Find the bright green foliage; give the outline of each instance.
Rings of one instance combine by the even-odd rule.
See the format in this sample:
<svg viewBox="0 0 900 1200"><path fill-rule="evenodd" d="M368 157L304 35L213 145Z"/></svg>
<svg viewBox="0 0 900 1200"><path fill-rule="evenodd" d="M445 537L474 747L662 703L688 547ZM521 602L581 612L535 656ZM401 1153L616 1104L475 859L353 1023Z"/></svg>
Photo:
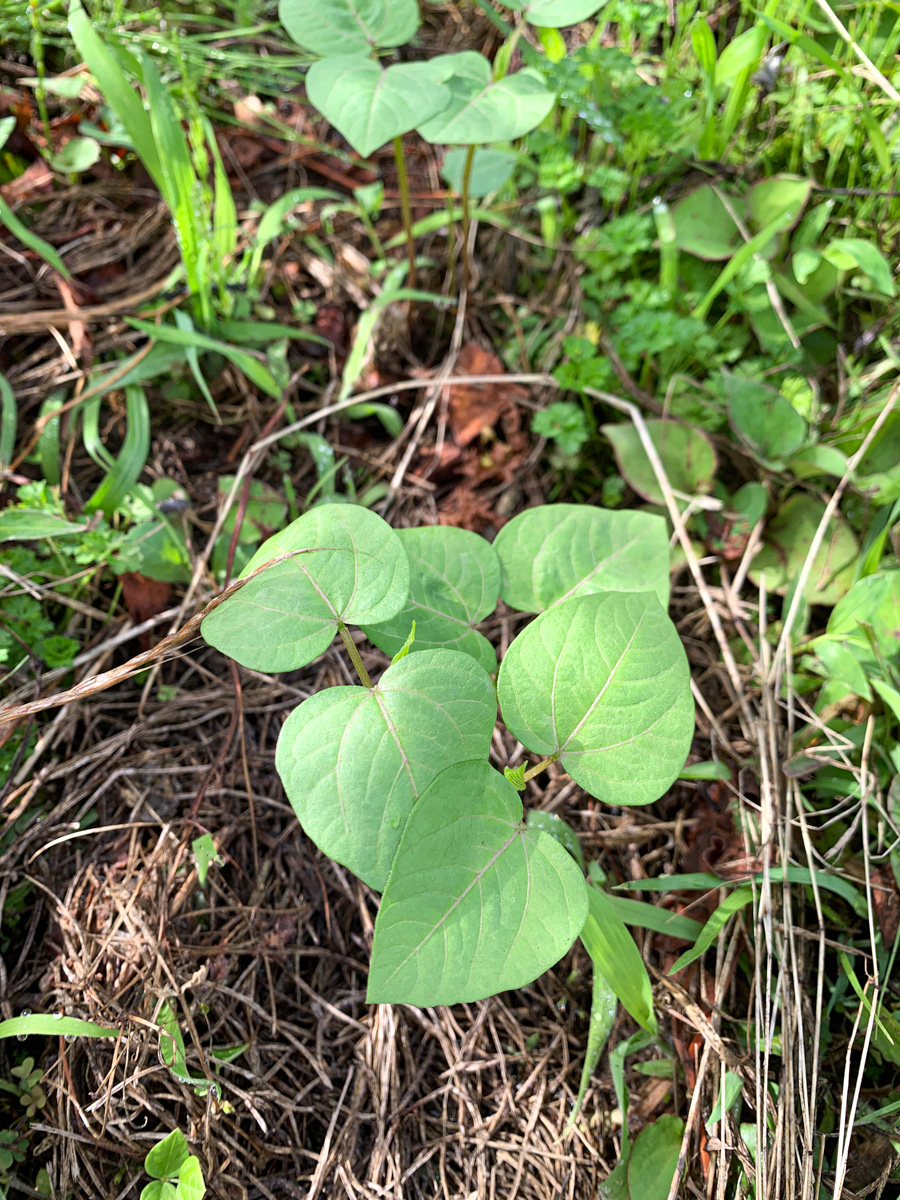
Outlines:
<svg viewBox="0 0 900 1200"><path fill-rule="evenodd" d="M606 979L610 989L639 1024L653 1033L659 1033L653 1009L652 985L645 965L636 944L614 907L611 898L595 887L588 887L589 914L580 936L591 958L595 971Z"/></svg>
<svg viewBox="0 0 900 1200"><path fill-rule="evenodd" d="M873 641L887 658L895 658L900 652L900 571L895 570L872 575L859 580L836 605L828 621L827 636L870 650Z"/></svg>
<svg viewBox="0 0 900 1200"><path fill-rule="evenodd" d="M154 1179L142 1189L141 1200L202 1200L206 1190L199 1158L190 1154L185 1135L177 1128L153 1147L146 1156L144 1163L145 1169Z"/></svg>
<svg viewBox="0 0 900 1200"><path fill-rule="evenodd" d="M275 765L303 828L325 853L342 863L379 892L384 889L404 826L416 801L441 771L459 761L487 758L496 717L496 700L489 676L469 656L446 650L432 650L406 656L387 669L376 687L336 687L312 696L295 709L280 731Z"/></svg>
<svg viewBox="0 0 900 1200"><path fill-rule="evenodd" d="M415 620L416 630L411 651L440 647L462 651L473 656L490 674L496 670L496 656L493 646L474 627L495 611L500 592L501 568L496 549L474 533L450 527L423 527L397 530L396 534L408 555L410 567L409 598L404 608L389 621L376 625L363 625L366 635L383 651L392 656L400 650Z"/></svg>
<svg viewBox="0 0 900 1200"><path fill-rule="evenodd" d="M586 415L582 407L569 401L557 401L535 414L531 424L532 431L553 441L563 454L573 456L577 454L588 440L590 435Z"/></svg>
<svg viewBox="0 0 900 1200"><path fill-rule="evenodd" d="M493 80L491 65L485 57L475 52L467 51L446 57L442 60L448 73L445 77L450 93L449 104L438 115L418 125L418 132L428 142L461 145L488 142L512 141L530 131L547 116L553 105L553 97L537 72L525 69L497 80Z"/></svg>
<svg viewBox="0 0 900 1200"><path fill-rule="evenodd" d="M203 620L202 633L208 642L246 666L265 671L285 671L304 666L326 650L342 622L381 621L397 614L405 602L409 586L409 568L406 554L394 531L377 515L358 506L342 505L314 508L264 544L241 573L244 578L282 554L291 556L259 574Z"/></svg>
<svg viewBox="0 0 900 1200"><path fill-rule="evenodd" d="M529 982L557 961L580 932L587 915L586 885L573 859L552 836L522 827L522 804L514 787L486 763L469 762L450 767L436 779L410 815L377 918L367 998L371 1002L403 1002L427 1005L472 1001Z"/></svg>
<svg viewBox="0 0 900 1200"><path fill-rule="evenodd" d="M778 512L766 525L763 546L751 563L750 577L756 584L764 579L767 591L784 594L797 578L804 565L812 538L825 512L825 503L811 496L799 492L784 502ZM814 560L803 594L809 604L834 605L852 584L854 562L858 553L857 539L848 524L839 515L832 523Z"/></svg>
<svg viewBox="0 0 900 1200"><path fill-rule="evenodd" d="M544 28L559 28L575 25L591 17L605 5L606 0L525 0L521 3L504 0L508 7L521 11L528 23Z"/></svg>
<svg viewBox="0 0 900 1200"><path fill-rule="evenodd" d="M629 1157L627 1175L629 1200L667 1200L678 1165L684 1133L684 1123L678 1116L664 1114L645 1127L637 1137Z"/></svg>
<svg viewBox="0 0 900 1200"><path fill-rule="evenodd" d="M279 18L290 36L297 44L319 56L358 54L369 54L374 48L398 46L410 40L419 25L419 13L416 0L279 0Z"/></svg>
<svg viewBox="0 0 900 1200"><path fill-rule="evenodd" d="M446 107L450 97L450 91L436 79L432 63L399 63L384 69L373 59L357 55L330 55L313 64L307 74L306 85L309 100L347 140L360 155L367 156L389 141L411 130Z"/></svg>
<svg viewBox="0 0 900 1200"><path fill-rule="evenodd" d="M599 592L655 592L663 606L669 602L669 548L664 519L644 512L607 510L583 505L560 504L535 507L518 515L501 530L494 543L503 571L501 595L506 603L520 611L538 613L571 597Z"/></svg>
<svg viewBox="0 0 900 1200"><path fill-rule="evenodd" d="M778 470L803 445L807 435L806 423L787 399L778 392L755 381L738 375L726 374L725 386L729 404L729 416L734 430L754 456L766 465Z"/></svg>
<svg viewBox="0 0 900 1200"><path fill-rule="evenodd" d="M702 431L674 421L650 420L645 423L651 440L660 458L671 487L683 495L706 494L712 490L717 464L715 452L710 441ZM634 425L629 423L602 426L602 431L612 444L620 472L634 491L651 503L662 505L665 500L654 470Z"/></svg>
<svg viewBox="0 0 900 1200"><path fill-rule="evenodd" d="M515 639L502 665L497 685L501 711L508 728L530 751L557 757L565 770L591 794L608 803L619 805L650 803L672 783L685 761L693 730L693 708L688 689L688 663L678 635L655 596L644 593L603 593L563 601L544 613Z"/></svg>
<svg viewBox="0 0 900 1200"><path fill-rule="evenodd" d="M694 722L686 662L675 628L659 602L669 595L666 526L658 516L561 505L532 509L509 523L494 547L470 532L444 527L395 531L370 511L348 504L317 507L264 544L247 566L244 576L283 554L292 556L260 571L204 620L203 636L245 664L272 672L301 666L325 650L339 628L364 687L334 687L303 702L284 722L276 753L276 766L304 830L320 848L384 894L376 924L369 987L370 1000L436 1005L476 999L529 982L564 954L584 926L588 904L577 838L557 819L541 813L525 822L519 792L527 788L525 763L496 772L488 763L496 714L496 696L488 672L497 666L493 647L474 626L494 611L502 583L506 602L527 612L548 608L513 641L499 674L499 693L507 727L529 750L551 757L591 794L614 805L649 803L683 768ZM595 901L595 947L629 945L638 954L613 899ZM358 623L393 660L374 685L343 622ZM637 975L630 970L614 984L639 1021L652 1022ZM162 1021L170 1057L181 1036L173 1013ZM630 905L632 923L647 923Z"/></svg>

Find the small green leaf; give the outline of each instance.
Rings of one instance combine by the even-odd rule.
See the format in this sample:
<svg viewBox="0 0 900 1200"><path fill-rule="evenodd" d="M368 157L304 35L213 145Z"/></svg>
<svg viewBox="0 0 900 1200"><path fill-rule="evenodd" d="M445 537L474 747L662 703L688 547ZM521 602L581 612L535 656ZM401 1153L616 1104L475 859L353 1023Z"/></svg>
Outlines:
<svg viewBox="0 0 900 1200"><path fill-rule="evenodd" d="M310 52L325 58L331 55L368 54L376 47L390 47L402 45L411 39L419 25L419 12L416 0L279 0L279 19L292 39Z"/></svg>
<svg viewBox="0 0 900 1200"><path fill-rule="evenodd" d="M383 145L441 112L450 100L450 90L437 81L435 68L428 62L400 63L384 68L376 61L364 54L341 55L330 54L312 65L305 77L308 99L347 140L358 153L366 157Z"/></svg>
<svg viewBox="0 0 900 1200"><path fill-rule="evenodd" d="M498 190L511 178L518 157L514 152L488 147L477 147L474 154L469 182L469 198L482 198ZM441 174L451 189L459 195L462 191L465 161L468 153L467 148L459 147L450 150L445 154Z"/></svg>
<svg viewBox="0 0 900 1200"><path fill-rule="evenodd" d="M176 1189L176 1200L202 1200L206 1190L199 1159L195 1156L191 1156L181 1166L178 1173L178 1181Z"/></svg>
<svg viewBox="0 0 900 1200"><path fill-rule="evenodd" d="M647 420L645 424L650 438L660 458L671 487L684 495L707 494L712 490L717 467L716 456L710 441L701 430L669 420ZM601 430L612 444L619 470L633 490L651 503L661 505L666 501L634 424L628 423L601 426Z"/></svg>
<svg viewBox="0 0 900 1200"><path fill-rule="evenodd" d="M786 593L798 576L804 564L812 538L825 511L825 504L816 498L802 493L792 496L782 504L776 515L766 526L763 547L753 559L749 574L755 584L765 578L766 590L782 595ZM833 522L813 563L804 592L804 597L809 604L834 605L852 584L854 563L858 552L858 543L849 525L839 515Z"/></svg>
<svg viewBox="0 0 900 1200"><path fill-rule="evenodd" d="M820 444L806 447L791 456L785 464L786 468L798 479L806 479L821 475L829 475L840 479L845 474L848 460L846 454L834 447Z"/></svg>
<svg viewBox="0 0 900 1200"><path fill-rule="evenodd" d="M729 259L743 242L738 226L714 186L706 183L671 207L670 212L676 235L676 245L679 249L705 260L715 261ZM738 217L743 218L746 212L744 202L736 197L729 197L729 205Z"/></svg>
<svg viewBox="0 0 900 1200"><path fill-rule="evenodd" d="M728 41L718 59L715 70L715 87L730 87L744 70L755 70L769 36L765 25L760 22Z"/></svg>
<svg viewBox="0 0 900 1200"><path fill-rule="evenodd" d="M207 642L244 665L262 671L287 671L308 664L328 648L340 623L387 620L403 609L409 591L409 563L402 543L387 523L367 509L350 504L316 507L263 544L241 573L242 579L283 553L293 556L261 572L205 618L200 631Z"/></svg>
<svg viewBox="0 0 900 1200"><path fill-rule="evenodd" d="M504 767L504 777L515 787L518 792L524 792L527 786L525 776L527 764L522 762L517 768L512 768L508 765Z"/></svg>
<svg viewBox="0 0 900 1200"><path fill-rule="evenodd" d="M690 746L694 721L687 659L676 629L654 595L646 593L601 593L560 602L535 620L513 642L504 659L497 682L502 717L513 734L532 752L557 756L563 769L592 795L611 805L646 804L660 796L682 770Z"/></svg>
<svg viewBox="0 0 900 1200"><path fill-rule="evenodd" d="M656 515L634 511L613 511L585 505L551 504L525 510L505 525L493 543L503 569L501 595L506 603L519 611L537 613L574 596L611 591L654 591L664 607L669 603L669 546L665 521Z"/></svg>
<svg viewBox="0 0 900 1200"><path fill-rule="evenodd" d="M37 254L64 278L69 279L71 275L54 247L34 233L24 224L12 210L4 198L0 197L0 220L12 234L20 240L27 247Z"/></svg>
<svg viewBox="0 0 900 1200"><path fill-rule="evenodd" d="M708 1132L715 1123L722 1120L730 1111L741 1092L742 1084L741 1077L730 1070L726 1070L724 1076L724 1087L721 1087L709 1116L705 1122Z"/></svg>
<svg viewBox="0 0 900 1200"><path fill-rule="evenodd" d="M472 1001L531 982L562 957L582 929L588 912L584 878L569 854L553 838L522 826L522 803L513 786L485 762L465 762L444 770L417 803L406 825L376 921L367 998L370 1003L398 1002L430 1006Z"/></svg>
<svg viewBox="0 0 900 1200"><path fill-rule="evenodd" d="M176 1200L176 1184L166 1181L155 1180L143 1187L140 1196L140 1200Z"/></svg>
<svg viewBox="0 0 900 1200"><path fill-rule="evenodd" d="M870 242L860 238L844 238L830 242L823 252L824 258L840 270L848 270L856 266L868 276L877 290L890 297L895 296L895 288L891 266L878 248Z"/></svg>
<svg viewBox="0 0 900 1200"><path fill-rule="evenodd" d="M592 983L592 998L588 1032L588 1041L577 1094L572 1112L567 1123L566 1133L572 1128L579 1112L592 1075L596 1067L603 1049L614 1027L618 1009L618 1001L614 991L601 971L595 970Z"/></svg>
<svg viewBox="0 0 900 1200"><path fill-rule="evenodd" d="M450 92L450 103L437 115L419 125L418 132L427 142L462 145L513 141L531 131L546 117L553 107L554 97L536 71L524 69L494 81L490 62L477 52L465 51L441 57L445 81Z"/></svg>
<svg viewBox="0 0 900 1200"><path fill-rule="evenodd" d="M409 598L400 612L390 620L376 625L364 624L364 631L373 643L390 656L396 654L404 643L412 620L417 630L410 653L436 648L447 648L465 652L477 660L488 673L496 671L496 653L490 642L473 627L495 611L500 589L500 564L495 549L481 537L469 531L447 526L428 526L397 530L396 534L408 556L410 573Z"/></svg>
<svg viewBox="0 0 900 1200"><path fill-rule="evenodd" d="M190 1156L188 1145L185 1136L179 1129L175 1129L147 1153L144 1162L146 1171L157 1179L168 1180L177 1178L180 1169Z"/></svg>
<svg viewBox="0 0 900 1200"><path fill-rule="evenodd" d="M555 29L576 25L588 19L605 6L608 0L523 0L519 3L512 0L502 0L506 6L522 12L524 17L531 25Z"/></svg>
<svg viewBox="0 0 900 1200"><path fill-rule="evenodd" d="M394 654L391 660L392 665L396 663L407 656L415 641L416 627L416 622L412 619L410 632L400 649Z"/></svg>
<svg viewBox="0 0 900 1200"><path fill-rule="evenodd" d="M592 960L595 970L604 976L621 1003L637 1023L652 1033L658 1032L658 1025L653 1010L652 987L648 973L634 939L613 907L608 896L591 885L585 884L589 907L589 914L581 934L581 939Z"/></svg>
<svg viewBox="0 0 900 1200"><path fill-rule="evenodd" d="M210 865L216 862L218 857L215 845L212 838L209 834L204 834L192 842L192 849L197 867L198 881L201 888L205 888Z"/></svg>
<svg viewBox="0 0 900 1200"><path fill-rule="evenodd" d="M444 768L467 759L487 758L496 717L496 701L489 675L468 656L445 650L412 653L389 668L375 687L335 687L316 694L298 706L284 724L276 749L276 766L290 801L306 833L324 852L347 867L376 890L384 889L404 826L417 800Z"/></svg>
<svg viewBox="0 0 900 1200"><path fill-rule="evenodd" d="M658 1118L642 1130L635 1141L628 1163L628 1186L632 1200L667 1200L677 1170L684 1133L684 1122L676 1116L665 1115Z"/></svg>
<svg viewBox="0 0 900 1200"><path fill-rule="evenodd" d="M68 174L80 173L89 169L100 159L100 147L95 139L88 137L76 137L71 139L56 153L50 156L48 161L52 169Z"/></svg>
<svg viewBox="0 0 900 1200"><path fill-rule="evenodd" d="M845 596L839 600L828 621L827 636L849 642L870 651L870 643L865 626L870 629L877 645L888 659L895 659L900 651L900 571L892 570L871 575L857 581Z"/></svg>
<svg viewBox="0 0 900 1200"><path fill-rule="evenodd" d="M791 214L795 220L799 220L813 187L813 180L786 174L780 174L760 181L751 188L747 196L747 211L754 228L758 230L776 221L783 215Z"/></svg>
<svg viewBox="0 0 900 1200"><path fill-rule="evenodd" d="M693 947L683 953L669 970L669 975L673 975L703 955L716 939L719 933L734 914L752 902L754 890L748 885L741 885L721 902L705 924Z"/></svg>
<svg viewBox="0 0 900 1200"><path fill-rule="evenodd" d="M724 378L731 424L735 431L755 457L765 465L778 467L801 447L807 436L806 422L785 397L778 392L751 379L726 372Z"/></svg>
<svg viewBox="0 0 900 1200"><path fill-rule="evenodd" d="M32 540L49 537L69 536L83 532L88 526L67 521L65 518L39 510L23 509L13 507L0 511L0 541L11 541Z"/></svg>

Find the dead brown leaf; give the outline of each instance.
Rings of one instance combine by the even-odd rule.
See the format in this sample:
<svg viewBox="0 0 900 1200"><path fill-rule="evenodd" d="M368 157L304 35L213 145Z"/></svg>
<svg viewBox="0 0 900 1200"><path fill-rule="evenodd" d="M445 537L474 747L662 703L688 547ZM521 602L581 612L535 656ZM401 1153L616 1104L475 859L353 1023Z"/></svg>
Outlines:
<svg viewBox="0 0 900 1200"><path fill-rule="evenodd" d="M495 426L505 417L513 423L513 428L518 429L519 421L514 401L527 395L519 385L505 383L466 384L453 384L447 388L449 425L457 445L467 446L481 436L491 437ZM497 356L470 342L460 352L454 371L456 375L497 375L505 373L505 368Z"/></svg>

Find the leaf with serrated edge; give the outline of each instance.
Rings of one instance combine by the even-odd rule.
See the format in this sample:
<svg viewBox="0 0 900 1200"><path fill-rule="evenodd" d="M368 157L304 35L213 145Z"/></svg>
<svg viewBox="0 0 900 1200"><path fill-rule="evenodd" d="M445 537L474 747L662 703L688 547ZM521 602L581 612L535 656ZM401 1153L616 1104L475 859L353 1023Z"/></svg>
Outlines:
<svg viewBox="0 0 900 1200"><path fill-rule="evenodd" d="M445 525L396 530L409 559L410 567L409 599L405 608L388 622L363 627L366 634L375 645L392 657L401 648L415 619L416 632L411 653L441 646L472 655L490 674L497 669L496 654L492 644L473 627L495 611L499 595L501 570L496 551L486 540L469 531Z"/></svg>
<svg viewBox="0 0 900 1200"><path fill-rule="evenodd" d="M330 55L313 64L306 75L306 89L309 100L346 139L359 154L367 156L393 139L415 128L418 123L435 115L445 108L450 98L450 91L435 79L435 72L428 62L395 64L385 69L366 55L351 55Z"/></svg>
<svg viewBox="0 0 900 1200"><path fill-rule="evenodd" d="M488 755L496 717L496 698L489 676L471 657L448 650L431 650L406 656L388 668L375 688L337 687L316 694L295 709L284 724L276 749L276 766L301 825L317 846L377 890L384 889L404 825L415 803L440 771L454 763Z"/></svg>
<svg viewBox="0 0 900 1200"><path fill-rule="evenodd" d="M442 772L415 806L405 828L376 921L367 996L369 1003L398 1002L429 1006L468 1002L530 983L561 958L583 927L587 914L587 895L583 876L567 851L549 835L522 826L522 803L513 785L484 762L459 763Z"/></svg>
<svg viewBox="0 0 900 1200"><path fill-rule="evenodd" d="M645 593L602 593L563 601L540 616L515 639L505 657L498 677L498 695L504 722L526 748L542 755L558 755L562 768L592 795L611 805L646 804L658 798L679 774L689 751L694 721L687 659L675 627L653 594Z"/></svg>
<svg viewBox="0 0 900 1200"><path fill-rule="evenodd" d="M328 648L340 623L387 620L405 606L409 587L409 566L405 550L391 527L373 512L355 505L325 506L315 508L264 543L240 574L243 579L278 556L288 553L293 556L262 571L205 618L200 629L207 642L245 666L270 673L292 670L308 664Z"/></svg>
<svg viewBox="0 0 900 1200"><path fill-rule="evenodd" d="M416 127L421 136L430 143L465 145L516 140L536 127L553 108L554 98L537 72L525 69L495 81L489 61L477 52L466 51L458 54L442 56L441 63L450 93L449 105L438 114Z"/></svg>
<svg viewBox="0 0 900 1200"><path fill-rule="evenodd" d="M410 40L419 25L419 12L416 0L279 0L279 19L293 41L314 54L325 57L339 54L370 53L373 48L399 46Z"/></svg>
<svg viewBox="0 0 900 1200"><path fill-rule="evenodd" d="M573 596L609 591L654 591L665 608L669 598L669 547L665 520L653 514L634 511L612 511L585 505L553 504L527 509L504 526L493 543L503 568L502 599L517 611L537 613Z"/></svg>

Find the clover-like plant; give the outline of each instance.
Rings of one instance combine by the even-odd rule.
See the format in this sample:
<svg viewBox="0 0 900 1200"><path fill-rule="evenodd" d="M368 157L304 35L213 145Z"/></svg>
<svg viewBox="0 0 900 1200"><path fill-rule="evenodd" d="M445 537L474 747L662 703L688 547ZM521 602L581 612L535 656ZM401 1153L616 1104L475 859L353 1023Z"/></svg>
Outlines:
<svg viewBox="0 0 900 1200"><path fill-rule="evenodd" d="M493 545L469 531L440 527L394 530L372 511L352 505L316 507L266 542L244 569L242 586L206 616L201 629L206 641L246 666L265 671L291 671L315 660L339 634L361 681L358 686L334 686L303 701L286 719L277 742L276 767L304 831L321 849L383 895L375 927L368 1000L434 1005L479 999L532 981L566 952L588 919L588 889L580 867L562 844L536 823L525 825L520 793L532 777L555 761L588 793L613 806L649 803L662 793L684 765L694 726L686 655L667 612L669 563L665 523L655 515L561 504L529 509L507 524ZM496 651L476 626L494 611L500 597L512 608L537 615L510 644L493 687ZM512 734L542 761L494 768L489 762L498 698L503 719ZM357 625L394 660L373 683L347 625Z"/></svg>
<svg viewBox="0 0 900 1200"><path fill-rule="evenodd" d="M401 137L414 129L429 143L469 146L462 188L464 226L468 224L468 184L475 146L487 143L512 141L532 131L549 113L555 100L539 72L527 67L511 75L476 51L441 55L424 62L400 62L382 68L377 56L411 41L421 24L418 0L280 0L279 18L292 40L318 58L306 73L306 89L309 100L360 155L367 156L386 143L393 142L410 264L409 285L415 287L415 253L408 182ZM532 24L556 27L581 21L602 7L605 0L534 0L512 4ZM519 31L515 31L503 59L508 60Z"/></svg>

